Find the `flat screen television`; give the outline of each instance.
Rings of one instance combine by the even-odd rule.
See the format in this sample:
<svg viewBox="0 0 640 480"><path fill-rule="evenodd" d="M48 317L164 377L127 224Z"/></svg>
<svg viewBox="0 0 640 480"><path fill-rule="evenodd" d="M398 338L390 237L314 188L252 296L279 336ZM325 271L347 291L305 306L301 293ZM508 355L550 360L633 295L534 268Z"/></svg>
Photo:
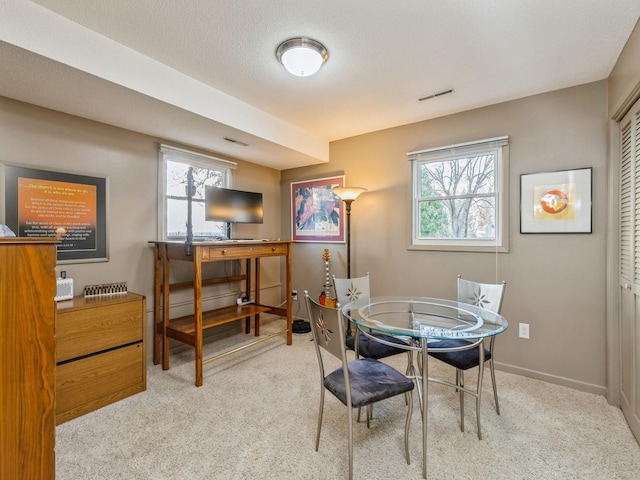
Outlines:
<svg viewBox="0 0 640 480"><path fill-rule="evenodd" d="M233 223L263 223L263 210L262 193L243 191L211 186L205 186L205 220Z"/></svg>

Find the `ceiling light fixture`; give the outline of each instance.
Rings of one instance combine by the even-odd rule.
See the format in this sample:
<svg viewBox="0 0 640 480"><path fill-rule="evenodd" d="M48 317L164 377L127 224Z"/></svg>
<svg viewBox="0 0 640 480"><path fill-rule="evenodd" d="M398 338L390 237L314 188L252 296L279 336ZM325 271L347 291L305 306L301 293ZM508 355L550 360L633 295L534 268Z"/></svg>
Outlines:
<svg viewBox="0 0 640 480"><path fill-rule="evenodd" d="M324 45L317 41L307 37L294 37L283 42L276 48L276 58L291 74L303 77L315 74L327 60L329 56L328 51Z"/></svg>

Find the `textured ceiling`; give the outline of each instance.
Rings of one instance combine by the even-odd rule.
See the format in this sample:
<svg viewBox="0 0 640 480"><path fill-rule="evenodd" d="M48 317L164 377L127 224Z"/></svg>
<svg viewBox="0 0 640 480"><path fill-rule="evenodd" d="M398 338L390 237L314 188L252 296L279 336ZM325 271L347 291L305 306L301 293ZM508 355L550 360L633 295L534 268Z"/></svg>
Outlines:
<svg viewBox="0 0 640 480"><path fill-rule="evenodd" d="M72 0L4 0L0 17L0 95L40 105L282 169L327 161L329 141L607 78L640 16L639 0L348 0L280 0L276 1L202 0L179 1L157 0L111 0L107 2L80 2ZM275 59L276 45L291 36L309 36L326 44L330 58L317 75L303 78L289 75ZM450 89L453 93L422 102L417 98ZM249 143L245 148L222 140L225 135Z"/></svg>

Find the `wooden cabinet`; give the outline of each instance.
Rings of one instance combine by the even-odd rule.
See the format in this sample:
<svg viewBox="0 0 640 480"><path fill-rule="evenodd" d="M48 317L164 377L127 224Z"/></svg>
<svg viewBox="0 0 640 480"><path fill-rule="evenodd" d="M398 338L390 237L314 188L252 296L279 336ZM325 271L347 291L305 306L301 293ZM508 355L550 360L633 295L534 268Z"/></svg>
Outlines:
<svg viewBox="0 0 640 480"><path fill-rule="evenodd" d="M134 293L108 297L75 297L71 300L59 302L56 323L56 424L62 423L142 391L146 390L146 363L145 332L146 304L145 297Z"/></svg>
<svg viewBox="0 0 640 480"><path fill-rule="evenodd" d="M55 394L55 339L54 334L56 281L55 276L56 254L55 239L1 238L0 244L0 479L55 479L55 429L54 416Z"/></svg>

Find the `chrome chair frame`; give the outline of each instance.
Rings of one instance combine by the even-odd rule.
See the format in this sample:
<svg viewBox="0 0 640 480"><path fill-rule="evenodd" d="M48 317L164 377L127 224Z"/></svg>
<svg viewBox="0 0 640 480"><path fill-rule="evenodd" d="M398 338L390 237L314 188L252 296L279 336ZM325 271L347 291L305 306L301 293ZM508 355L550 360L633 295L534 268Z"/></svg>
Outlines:
<svg viewBox="0 0 640 480"><path fill-rule="evenodd" d="M347 332L345 339L347 346L353 350L356 357L373 358L379 360L403 353L407 353L407 368L405 374L409 375L412 370L413 358L413 351L407 349L403 340L388 334L378 333L373 334L364 332L358 326L354 325L355 331L351 338ZM370 301L370 275L368 271L364 276L348 278L338 278L334 275L332 276L334 288L338 304L343 305L349 304L355 312ZM373 404L367 408L367 426L373 417ZM360 342L365 338L369 347L363 354L360 350ZM360 408L357 417L358 423L360 420ZM345 321L345 325L350 322ZM353 345L350 344L353 339Z"/></svg>
<svg viewBox="0 0 640 480"><path fill-rule="evenodd" d="M412 379L406 377L392 367L374 359L368 358L348 361L346 345L344 341L344 320L341 309L323 306L311 299L307 291L304 291L320 372L320 399L315 450L319 451L319 446L323 417L325 390L330 390L348 409L348 445L349 479L353 478L353 408L367 407L376 402L399 395L404 395L408 405L405 423L404 441L406 462L410 464L408 439L410 422L413 408L412 393L414 386ZM341 366L327 375L324 368L323 351L333 355L341 361Z"/></svg>
<svg viewBox="0 0 640 480"><path fill-rule="evenodd" d="M455 384L442 379L434 378L429 378L430 381L455 388L459 392L460 414L460 429L464 432L464 395L468 394L476 399L476 417L478 438L482 439L480 411L484 370L484 365L489 364L495 403L496 413L500 414L499 404L493 359L494 353L495 336L490 336L489 345L486 349L484 338L472 341L454 341L432 342L434 346L427 346L429 355L452 366L456 369L456 377ZM499 314L501 309L506 285L505 281L499 284L491 284L475 282L464 279L458 274L458 302L469 304L483 308ZM475 390L465 387L464 370L478 366L478 378ZM472 357L471 350L477 350L477 357ZM438 343L445 347L437 347Z"/></svg>
<svg viewBox="0 0 640 480"><path fill-rule="evenodd" d="M333 275L334 287L338 303L343 306L349 304L355 311L368 303L370 298L370 276L368 272L365 276L359 277L341 279ZM354 334L353 349L357 358L361 356L367 358L374 358L378 360L391 356L407 352L408 354L408 366L407 373L409 373L409 368L412 363L412 352L406 350L406 343L397 337L390 335L377 333L372 335L375 337L370 345L375 345L378 350L374 353L365 351L363 354L360 350L360 341L363 338L362 331L359 327L355 326L356 330ZM349 338L345 336L348 347L350 343ZM384 340L380 342L375 342L375 339Z"/></svg>

